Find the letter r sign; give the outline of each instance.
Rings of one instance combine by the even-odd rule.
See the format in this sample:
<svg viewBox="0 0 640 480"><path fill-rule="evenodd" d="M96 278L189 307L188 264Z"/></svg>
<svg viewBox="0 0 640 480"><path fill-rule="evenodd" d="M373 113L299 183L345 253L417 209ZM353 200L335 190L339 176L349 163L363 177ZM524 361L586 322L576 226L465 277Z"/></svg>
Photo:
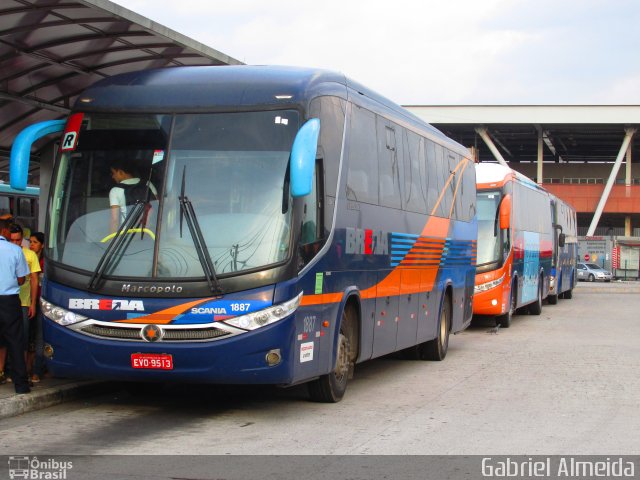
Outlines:
<svg viewBox="0 0 640 480"><path fill-rule="evenodd" d="M72 151L76 149L78 138L84 115L83 113L74 113L68 118L60 146L60 151L64 152L68 151Z"/></svg>
<svg viewBox="0 0 640 480"><path fill-rule="evenodd" d="M76 142L77 134L76 132L67 132L63 137L61 148L62 151L70 151L74 150Z"/></svg>

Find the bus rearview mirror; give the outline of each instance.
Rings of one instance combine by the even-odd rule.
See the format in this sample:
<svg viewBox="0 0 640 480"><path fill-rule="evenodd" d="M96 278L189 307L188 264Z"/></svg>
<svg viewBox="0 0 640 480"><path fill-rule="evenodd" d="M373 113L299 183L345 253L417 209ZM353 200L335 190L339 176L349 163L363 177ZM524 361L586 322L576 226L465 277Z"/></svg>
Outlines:
<svg viewBox="0 0 640 480"><path fill-rule="evenodd" d="M558 237L558 245L561 249L562 248L565 246L566 240L566 236L564 233L560 233Z"/></svg>
<svg viewBox="0 0 640 480"><path fill-rule="evenodd" d="M510 194L504 196L500 205L500 229L510 229L511 218L512 198Z"/></svg>
<svg viewBox="0 0 640 480"><path fill-rule="evenodd" d="M314 174L315 162L320 126L320 119L314 118L307 121L299 130L294 140L291 153L290 168L290 188L292 197L303 197L310 194L312 190Z"/></svg>
<svg viewBox="0 0 640 480"><path fill-rule="evenodd" d="M62 132L66 123L66 119L60 120L50 120L41 122L28 126L17 135L12 146L10 156L10 184L12 188L19 190L25 190L27 186L28 175L32 144L37 140L47 135Z"/></svg>

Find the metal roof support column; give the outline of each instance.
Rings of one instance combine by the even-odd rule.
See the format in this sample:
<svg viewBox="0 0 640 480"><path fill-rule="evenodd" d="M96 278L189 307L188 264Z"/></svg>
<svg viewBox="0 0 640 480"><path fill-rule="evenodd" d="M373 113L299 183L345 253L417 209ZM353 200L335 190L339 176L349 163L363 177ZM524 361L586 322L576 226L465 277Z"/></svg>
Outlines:
<svg viewBox="0 0 640 480"><path fill-rule="evenodd" d="M631 220L631 216L630 215L626 215L625 218L625 236L630 237L628 236L632 236Z"/></svg>
<svg viewBox="0 0 640 480"><path fill-rule="evenodd" d="M627 150L626 155L626 168L625 185L629 187L632 183L632 144L630 144Z"/></svg>
<svg viewBox="0 0 640 480"><path fill-rule="evenodd" d="M488 134L488 131L486 127L476 127L475 130L477 134L481 137L496 159L499 163L507 167L509 166L501 154Z"/></svg>
<svg viewBox="0 0 640 480"><path fill-rule="evenodd" d="M623 142L614 164L606 185L595 212L590 226L587 233L587 236L593 236L596 229L605 205L608 199L608 197L614 184L624 156L636 131L636 128L627 128Z"/></svg>
<svg viewBox="0 0 640 480"><path fill-rule="evenodd" d="M630 187L632 183L632 144L630 143L627 149L626 154L626 165L625 186ZM631 216L626 214L625 219L625 236L632 236L632 229ZM630 189L627 188L627 195L631 196L630 195Z"/></svg>
<svg viewBox="0 0 640 480"><path fill-rule="evenodd" d="M542 130L540 127L538 130L537 153L537 182L540 186L543 182L543 159L544 155L543 150L543 135Z"/></svg>

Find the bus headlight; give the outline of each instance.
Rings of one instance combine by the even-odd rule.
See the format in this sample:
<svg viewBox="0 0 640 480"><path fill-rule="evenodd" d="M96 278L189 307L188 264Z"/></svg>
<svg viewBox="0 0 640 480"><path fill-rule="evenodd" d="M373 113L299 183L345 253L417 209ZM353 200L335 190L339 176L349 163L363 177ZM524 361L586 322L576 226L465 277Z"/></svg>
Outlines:
<svg viewBox="0 0 640 480"><path fill-rule="evenodd" d="M474 286L474 293L478 293L487 291L498 286L499 285L504 281L505 275L504 273L500 278L489 282Z"/></svg>
<svg viewBox="0 0 640 480"><path fill-rule="evenodd" d="M61 325L65 326L89 319L86 316L80 315L55 305L41 298L41 310L44 316Z"/></svg>
<svg viewBox="0 0 640 480"><path fill-rule="evenodd" d="M285 318L293 313L299 307L303 293L301 293L289 301L255 312L224 320L224 323L246 330L253 330L273 323Z"/></svg>

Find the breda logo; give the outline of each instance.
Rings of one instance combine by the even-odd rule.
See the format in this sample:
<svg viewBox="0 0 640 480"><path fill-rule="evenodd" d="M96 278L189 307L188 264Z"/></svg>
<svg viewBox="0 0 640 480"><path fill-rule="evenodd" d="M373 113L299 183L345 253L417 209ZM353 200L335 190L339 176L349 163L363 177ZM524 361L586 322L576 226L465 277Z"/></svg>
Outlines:
<svg viewBox="0 0 640 480"><path fill-rule="evenodd" d="M345 254L352 254L377 255L388 255L389 251L388 246L388 233L381 231L376 231L369 229L362 229L347 227L346 231Z"/></svg>
<svg viewBox="0 0 640 480"><path fill-rule="evenodd" d="M99 310L140 311L144 311L144 306L143 301L137 300L115 299L69 299L69 309L94 310Z"/></svg>

